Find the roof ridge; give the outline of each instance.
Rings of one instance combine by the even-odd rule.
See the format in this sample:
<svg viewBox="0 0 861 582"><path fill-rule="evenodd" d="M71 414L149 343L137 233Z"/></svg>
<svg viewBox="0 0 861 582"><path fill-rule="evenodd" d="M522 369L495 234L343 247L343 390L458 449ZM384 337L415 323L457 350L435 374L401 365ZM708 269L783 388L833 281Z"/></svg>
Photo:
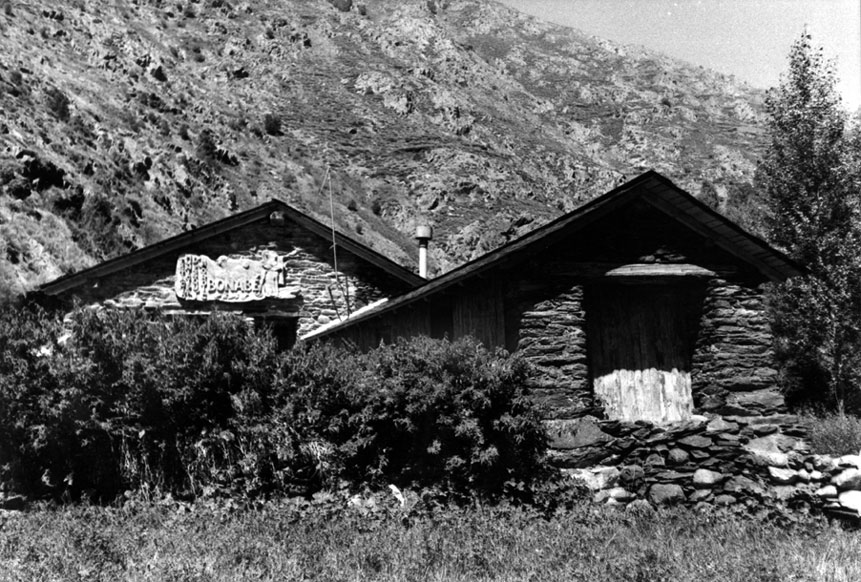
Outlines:
<svg viewBox="0 0 861 582"><path fill-rule="evenodd" d="M277 209L287 210L291 214L290 218L315 234L327 238L331 236L332 226L328 226L298 209L278 198L273 198L257 206L212 222L194 229L177 234L157 242L76 272L65 275L43 284L33 292L39 294L56 295L79 286L94 277L102 277L126 268L140 264L193 244L247 225L262 219ZM349 236L335 229L336 240L350 252L379 267L395 277L414 286L420 285L425 281L410 270Z"/></svg>
<svg viewBox="0 0 861 582"><path fill-rule="evenodd" d="M805 272L793 260L758 237L748 232L720 213L716 212L652 168L627 182L505 245L487 253L387 302L382 305L320 332L314 336L319 337L350 326L381 313L392 311L457 284L470 275L476 275L497 265L510 255L531 248L542 240L563 233L569 234L573 225L581 228L634 198L641 198L655 207L655 202L645 195L655 190L641 188L647 184L654 183L680 195L699 210L705 209L711 218L734 231L735 236L740 236L753 243L793 274L799 274ZM774 278L779 269L768 265L756 257L743 257L732 244L727 244L725 250L752 265L769 278ZM664 205L655 208L691 229L690 220L686 223L680 220L677 213L670 214ZM712 234L719 234L710 228Z"/></svg>

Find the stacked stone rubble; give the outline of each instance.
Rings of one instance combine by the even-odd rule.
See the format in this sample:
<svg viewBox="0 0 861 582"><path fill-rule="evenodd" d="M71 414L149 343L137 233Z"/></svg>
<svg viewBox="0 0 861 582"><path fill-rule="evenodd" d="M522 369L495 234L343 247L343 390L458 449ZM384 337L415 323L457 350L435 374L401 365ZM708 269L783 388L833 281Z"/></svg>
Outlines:
<svg viewBox="0 0 861 582"><path fill-rule="evenodd" d="M766 409L778 407L782 400L768 393L755 393L775 388L777 373L773 366L773 339L763 303L763 296L760 288L713 278L709 283L705 296L696 347L693 355L692 376L692 389L696 409L725 415L746 414L751 405L763 408L761 415L775 411ZM743 402L735 402L738 393L749 393L753 391L755 395Z"/></svg>
<svg viewBox="0 0 861 582"><path fill-rule="evenodd" d="M810 454L805 443L806 430L797 417L790 415L757 416L697 417L683 424L661 427L642 422L626 423L585 418L572 421L548 422L552 437L553 462L571 476L582 480L594 491L594 501L613 504L644 500L654 505L673 504L727 506L739 504L756 508L782 506L857 511L861 508L861 456L853 455L837 458Z"/></svg>
<svg viewBox="0 0 861 582"><path fill-rule="evenodd" d="M583 286L574 285L560 291L551 299L544 299L534 302L524 301L521 311L517 345L517 352L531 363L533 368L530 384L534 400L544 407L554 419L568 419L591 413L601 414L595 402L588 377Z"/></svg>

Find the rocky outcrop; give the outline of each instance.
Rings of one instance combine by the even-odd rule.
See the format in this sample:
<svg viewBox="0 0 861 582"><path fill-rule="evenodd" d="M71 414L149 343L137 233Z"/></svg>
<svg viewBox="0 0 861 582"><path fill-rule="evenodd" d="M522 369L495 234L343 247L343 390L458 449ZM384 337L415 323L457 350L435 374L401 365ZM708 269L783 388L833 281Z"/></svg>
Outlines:
<svg viewBox="0 0 861 582"><path fill-rule="evenodd" d="M621 48L583 33L534 20L488 0L408 1L384 4L338 0L153 3L106 3L93 0L31 0L0 14L0 215L8 250L0 248L0 284L19 294L46 280L45 271L64 273L90 262L139 248L277 196L328 222L330 192L337 226L402 264L414 264L413 228L418 220L432 224L438 234L431 251L433 275L501 245L651 167L695 193L708 181L718 192L749 180L762 138L757 120L762 95L727 78L641 49ZM38 262L20 251L32 241L42 249ZM72 250L86 260L67 260Z"/></svg>

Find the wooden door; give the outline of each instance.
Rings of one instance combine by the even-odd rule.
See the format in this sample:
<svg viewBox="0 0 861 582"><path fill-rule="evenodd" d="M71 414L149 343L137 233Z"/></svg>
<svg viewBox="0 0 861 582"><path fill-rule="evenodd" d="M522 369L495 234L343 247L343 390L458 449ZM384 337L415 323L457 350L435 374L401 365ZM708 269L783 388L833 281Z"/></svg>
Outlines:
<svg viewBox="0 0 861 582"><path fill-rule="evenodd" d="M596 396L603 404L608 418L631 421L644 420L659 423L675 422L690 418L692 410L690 363L702 304L703 288L676 280L672 283L625 284L608 283L592 286L587 296L587 336L591 376Z"/></svg>

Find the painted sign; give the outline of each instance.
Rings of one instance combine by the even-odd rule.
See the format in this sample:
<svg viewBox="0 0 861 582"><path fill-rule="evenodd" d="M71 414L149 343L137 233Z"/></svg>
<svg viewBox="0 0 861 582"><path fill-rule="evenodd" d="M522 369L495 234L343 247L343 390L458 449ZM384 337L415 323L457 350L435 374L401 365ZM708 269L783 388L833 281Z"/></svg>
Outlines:
<svg viewBox="0 0 861 582"><path fill-rule="evenodd" d="M266 299L293 299L298 296L299 288L295 286L287 286L285 279L284 257L269 251L261 259L220 257L216 260L200 255L181 255L177 262L174 288L178 298L193 301L245 302Z"/></svg>

